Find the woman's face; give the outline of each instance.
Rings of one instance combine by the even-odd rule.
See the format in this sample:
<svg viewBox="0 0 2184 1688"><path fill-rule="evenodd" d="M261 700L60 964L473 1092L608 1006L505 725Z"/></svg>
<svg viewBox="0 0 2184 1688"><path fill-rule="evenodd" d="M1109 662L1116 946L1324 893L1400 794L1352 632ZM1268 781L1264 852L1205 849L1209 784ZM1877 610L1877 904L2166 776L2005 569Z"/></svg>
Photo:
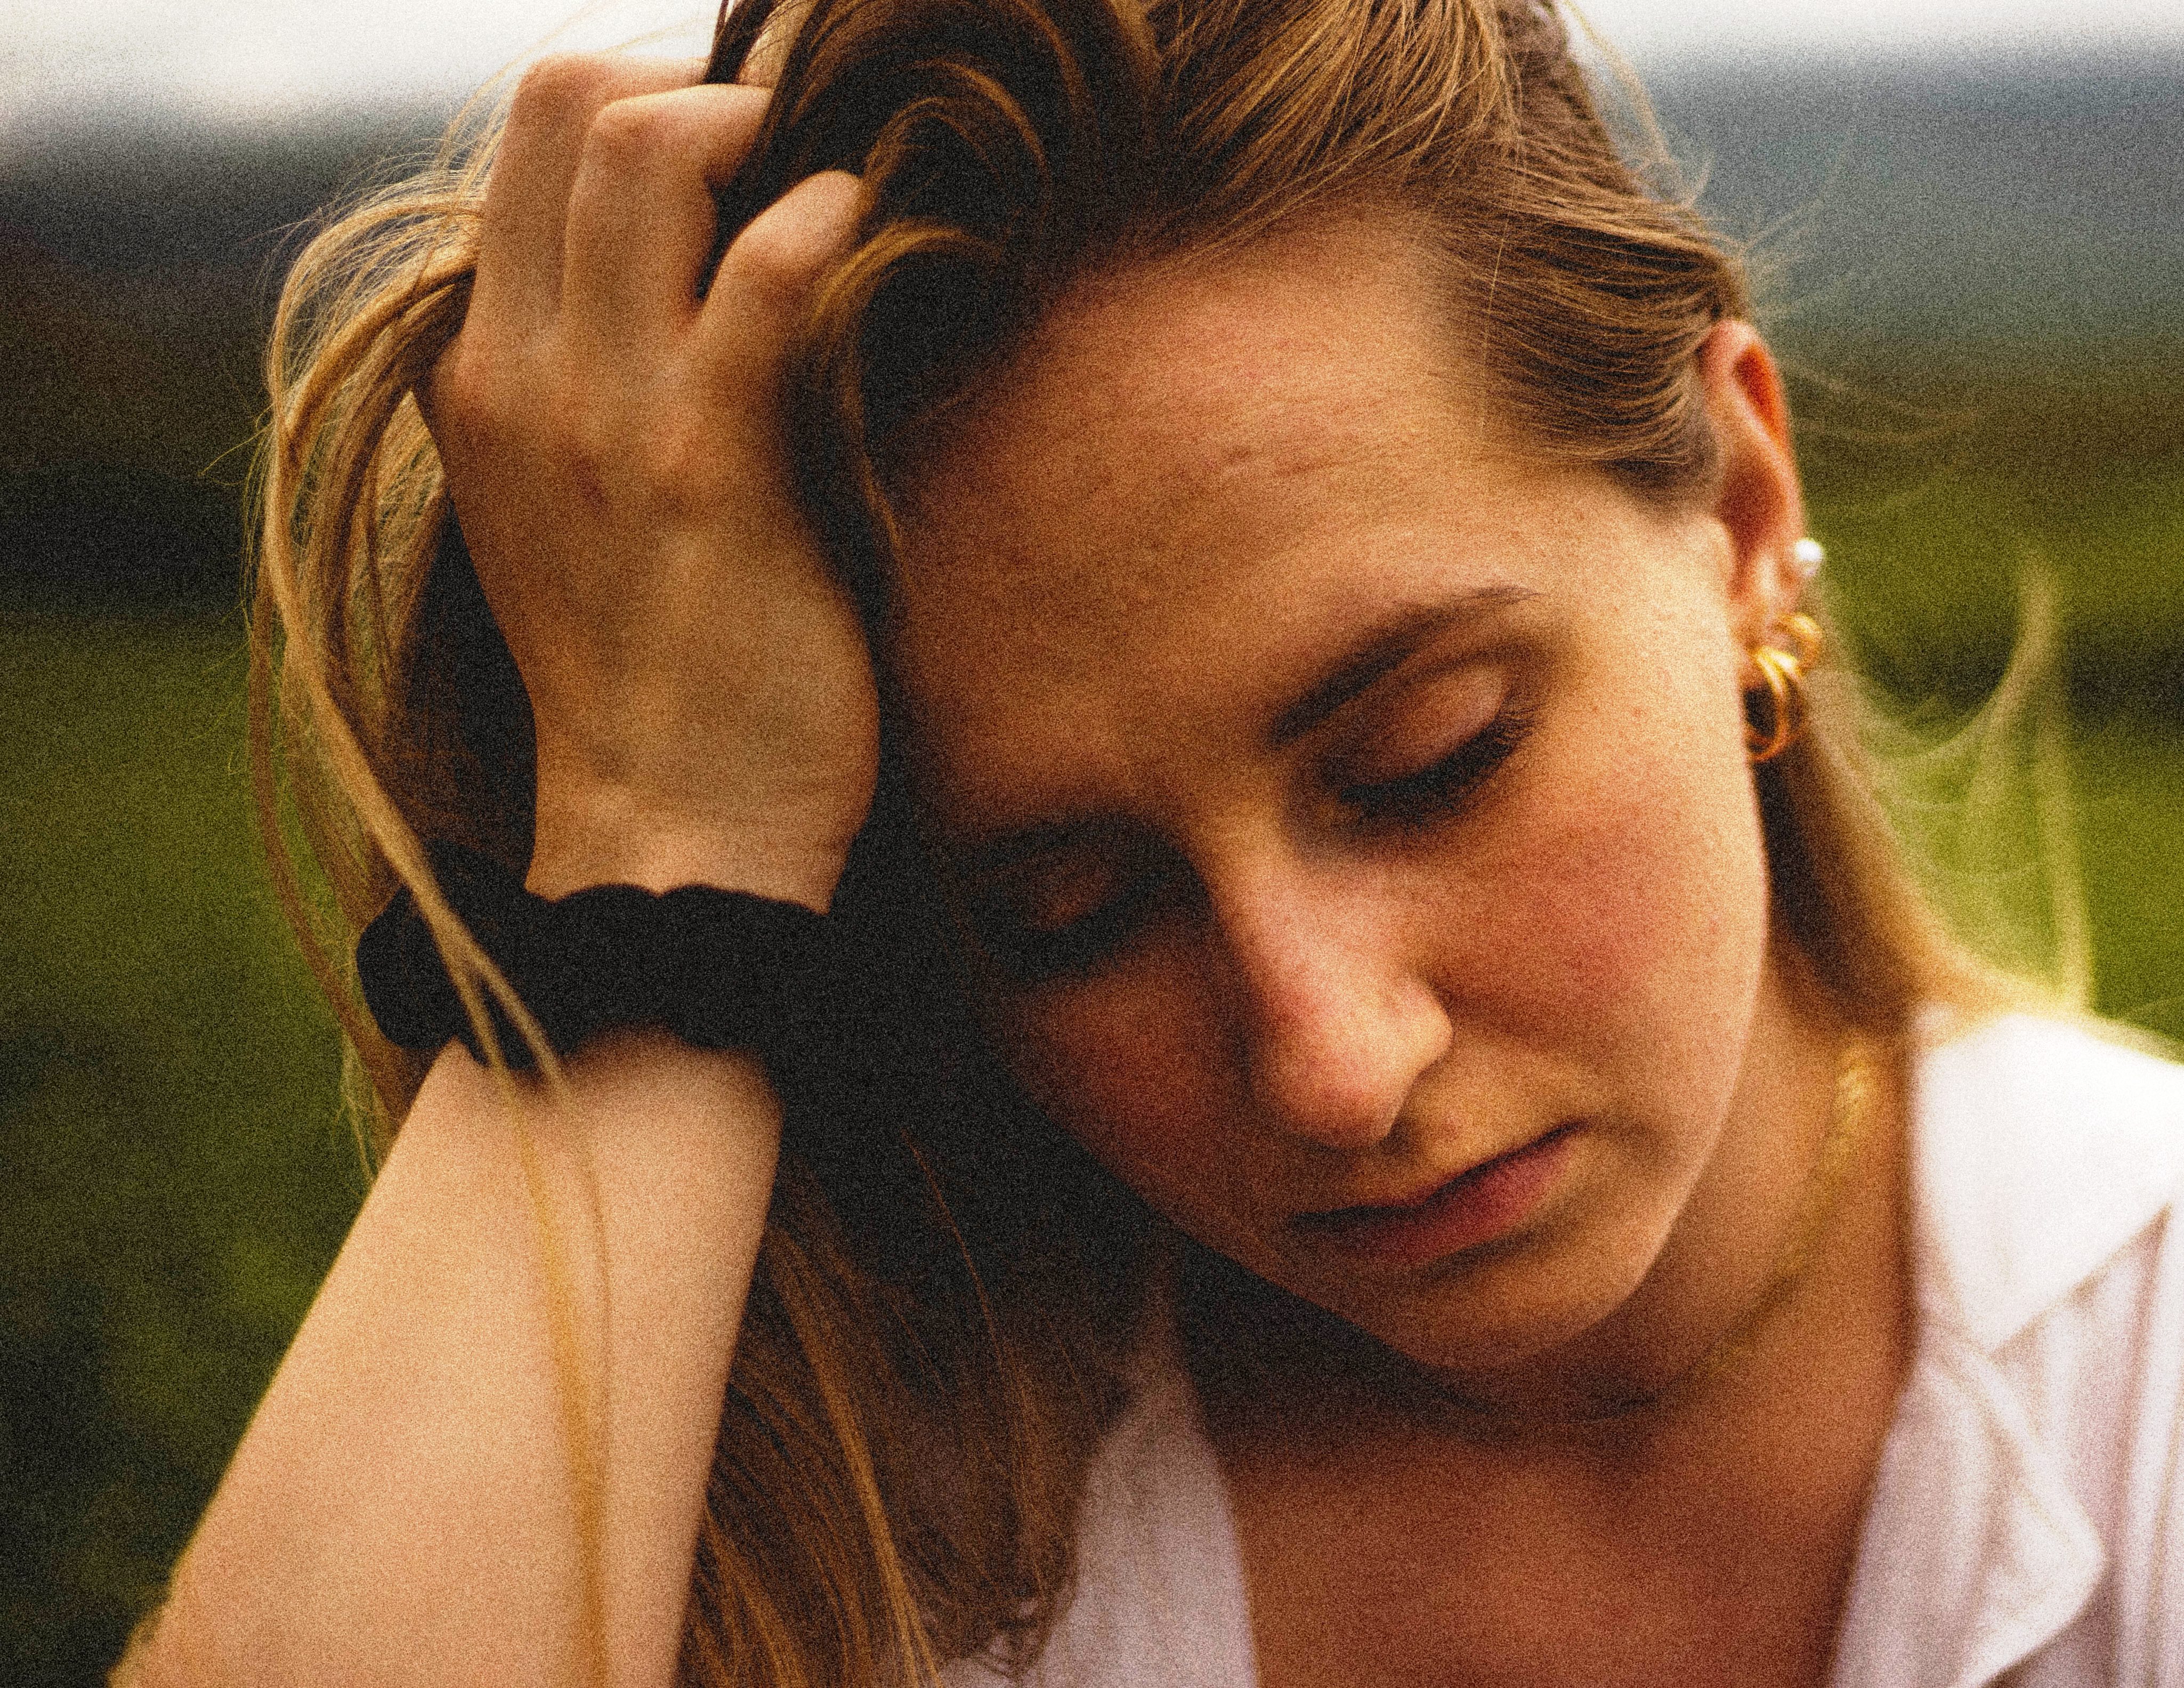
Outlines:
<svg viewBox="0 0 2184 1688"><path fill-rule="evenodd" d="M1103 283L1074 298L1006 374L963 409L916 473L893 668L909 716L916 775L1000 1042L1028 1092L1150 1205L1201 1242L1429 1366L1480 1373L1544 1353L1607 1319L1656 1266L1734 1118L1768 972L1768 888L1739 703L1747 650L1766 622L1749 519L1647 505L1597 471L1527 459L1485 406L1453 327L1395 239L1362 225ZM1795 489L1759 526L1795 538Z"/></svg>

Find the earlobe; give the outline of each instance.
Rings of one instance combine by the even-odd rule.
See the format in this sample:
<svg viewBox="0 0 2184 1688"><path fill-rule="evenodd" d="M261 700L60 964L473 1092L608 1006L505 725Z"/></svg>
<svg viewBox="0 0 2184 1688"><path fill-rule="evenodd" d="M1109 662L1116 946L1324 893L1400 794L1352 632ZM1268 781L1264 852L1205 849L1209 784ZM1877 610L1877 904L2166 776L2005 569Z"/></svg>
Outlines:
<svg viewBox="0 0 2184 1688"><path fill-rule="evenodd" d="M1797 548L1805 532L1802 496L1791 445L1790 416L1779 369L1757 331L1747 321L1719 322L1696 354L1696 370L1721 454L1721 476L1713 510L1729 538L1730 575L1725 585L1738 633L1747 648L1756 644L1779 618L1794 610L1803 580Z"/></svg>

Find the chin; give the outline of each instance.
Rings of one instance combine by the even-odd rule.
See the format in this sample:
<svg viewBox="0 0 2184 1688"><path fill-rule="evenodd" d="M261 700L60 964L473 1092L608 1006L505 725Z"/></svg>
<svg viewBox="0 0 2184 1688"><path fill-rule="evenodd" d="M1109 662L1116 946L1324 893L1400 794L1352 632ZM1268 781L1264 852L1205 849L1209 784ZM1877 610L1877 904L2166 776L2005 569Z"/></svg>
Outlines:
<svg viewBox="0 0 2184 1688"><path fill-rule="evenodd" d="M1356 1280L1303 1292L1318 1306L1423 1370L1452 1379L1485 1379L1529 1368L1583 1340L1613 1319L1641 1284L1652 1263L1652 1252L1606 1250L1599 1238L1518 1239L1482 1256L1429 1269L1412 1285L1368 1286Z"/></svg>
<svg viewBox="0 0 2184 1688"><path fill-rule="evenodd" d="M1574 1295L1566 1291L1481 1300L1472 1296L1431 1297L1396 1307L1376 1306L1337 1314L1424 1371L1453 1378L1485 1378L1523 1368L1578 1340L1612 1315L1624 1297L1610 1294Z"/></svg>

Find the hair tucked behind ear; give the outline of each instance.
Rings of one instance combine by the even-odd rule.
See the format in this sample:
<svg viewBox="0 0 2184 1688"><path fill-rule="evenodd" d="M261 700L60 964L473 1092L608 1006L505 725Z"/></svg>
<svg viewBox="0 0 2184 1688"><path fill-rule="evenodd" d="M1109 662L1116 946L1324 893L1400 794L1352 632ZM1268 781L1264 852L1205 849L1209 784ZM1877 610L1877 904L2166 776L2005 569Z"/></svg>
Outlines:
<svg viewBox="0 0 2184 1688"><path fill-rule="evenodd" d="M803 494L876 631L884 625L899 517L891 487L955 397L993 378L1055 299L1102 268L1251 241L1288 222L1368 209L1397 220L1446 293L1450 332L1486 375L1491 398L1538 450L1596 465L1648 499L1702 497L1719 470L1692 360L1713 324L1747 308L1738 265L1687 205L1658 194L1617 151L1552 6L1540 0L816 0L725 11L709 75L733 77L755 52L778 87L749 166L722 195L723 238L796 180L834 167L864 179L859 238L815 297L786 398ZM1072 1509L1114 1381L1150 1227L1141 1210L1013 1098L933 979L949 972L924 911L894 765L836 905L878 961L868 1059L830 1095L799 1103L723 1415L682 1652L688 1682L879 1685L929 1680L934 1662L976 1650L1028 1657L1068 1589ZM456 838L521 869L530 854L532 727L521 687L470 567L413 393L463 319L494 135L457 136L432 171L366 201L311 243L288 280L273 344L254 632L253 753L261 819L287 902L346 1029L375 1143L383 1145L421 1075L371 1028L346 961L361 924L409 882L473 1001L514 999L433 889L420 838ZM1970 987L1907 882L1860 766L1848 694L1819 696L1807 739L1763 772L1761 789L1780 916L1854 1017L1893 1032L1918 999ZM324 894L289 866L292 819Z"/></svg>
<svg viewBox="0 0 2184 1688"><path fill-rule="evenodd" d="M1690 209L1652 196L1615 148L1552 7L1472 0L1156 0L1148 7L923 3L815 6L787 58L772 124L727 202L739 214L812 169L861 167L866 189L863 240L816 304L795 394L806 488L870 601L881 600L894 540L888 471L949 398L1000 364L1043 308L1092 270L1251 241L1285 223L1374 207L1401 223L1426 251L1449 295L1451 333L1485 363L1497 399L1542 449L1604 465L1651 495L1680 497L1704 486L1715 465L1691 359L1714 322L1746 309L1740 270ZM734 39L725 36L711 73L733 75Z"/></svg>
<svg viewBox="0 0 2184 1688"><path fill-rule="evenodd" d="M1694 360L1715 324L1750 310L1741 261L1691 205L1649 185L1674 174L1664 154L1634 164L1617 147L1552 0L1147 0L1145 3L844 3L813 5L785 61L772 127L728 202L740 213L815 168L861 168L866 188L861 241L815 304L790 404L805 496L878 628L898 538L893 487L956 395L997 377L1044 309L1089 274L1178 253L1232 248L1312 218L1378 214L1422 253L1446 297L1451 341L1483 369L1490 399L1535 450L1600 467L1642 497L1670 504L1710 497L1721 468ZM1947 938L1916 889L1874 794L1854 686L1823 676L1805 738L1759 775L1780 917L1856 1022L1894 1036L1919 1001L1939 997L1981 1007L2021 994ZM733 75L744 39L724 29L710 74Z"/></svg>

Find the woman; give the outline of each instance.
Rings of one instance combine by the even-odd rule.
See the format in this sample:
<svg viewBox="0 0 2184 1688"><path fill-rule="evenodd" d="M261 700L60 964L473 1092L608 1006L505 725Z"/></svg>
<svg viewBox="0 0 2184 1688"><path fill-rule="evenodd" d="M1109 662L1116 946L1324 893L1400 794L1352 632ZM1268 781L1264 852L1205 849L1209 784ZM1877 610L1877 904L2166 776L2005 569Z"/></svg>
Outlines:
<svg viewBox="0 0 2184 1688"><path fill-rule="evenodd" d="M710 70L564 60L526 77L492 158L386 198L315 247L291 284L261 580L284 632L285 741L262 713L261 767L284 741L350 938L402 883L467 1000L471 1049L428 1026L410 1064L332 981L395 1139L370 1201L131 1665L144 1680L974 1681L1021 1669L1047 1683L2174 1681L2184 1677L2171 1519L2184 1259L2169 1236L2184 1089L2171 1068L2032 1020L1934 931L1889 847L1799 601L1811 564L1780 385L1720 244L1617 159L1553 14L1523 0L821 1L803 15L727 14ZM624 998L554 1063L521 987L572 969L464 930L463 859L424 845L465 844L551 900L606 885L713 888L831 914L861 971L828 1039L677 1037L675 986L632 1007L659 956L607 951ZM498 1068L501 1049L546 1059L543 1082Z"/></svg>

